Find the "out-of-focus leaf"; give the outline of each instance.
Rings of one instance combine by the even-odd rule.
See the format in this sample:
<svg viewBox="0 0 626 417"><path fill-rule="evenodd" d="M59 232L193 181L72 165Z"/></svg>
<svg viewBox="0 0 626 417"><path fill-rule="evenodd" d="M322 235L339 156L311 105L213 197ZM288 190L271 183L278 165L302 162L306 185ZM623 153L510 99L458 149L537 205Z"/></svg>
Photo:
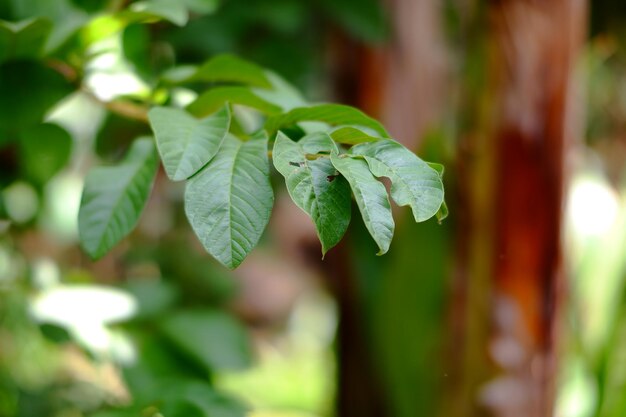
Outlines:
<svg viewBox="0 0 626 417"><path fill-rule="evenodd" d="M155 134L157 145L164 167L169 178L175 181L185 180L195 174L211 160L216 154L228 132L231 118L228 106L224 106L221 110L202 120L196 119L181 109L158 107L151 109L148 115L151 126Z"/></svg>
<svg viewBox="0 0 626 417"><path fill-rule="evenodd" d="M202 381L186 380L173 382L164 392L162 397L163 405L160 411L166 416L188 417L198 415L202 417L244 417L247 413L248 409L235 400L217 392L208 384Z"/></svg>
<svg viewBox="0 0 626 417"><path fill-rule="evenodd" d="M95 12L103 8L106 4L108 0L71 0L74 5L80 8L89 12Z"/></svg>
<svg viewBox="0 0 626 417"><path fill-rule="evenodd" d="M159 414L170 417L206 417L206 414L197 405L190 402L184 398L178 398L174 396L174 394L169 391L165 391L166 398L162 402L161 406L159 408L160 413Z"/></svg>
<svg viewBox="0 0 626 417"><path fill-rule="evenodd" d="M28 127L20 132L20 153L21 167L25 177L39 185L43 185L55 174L66 165L70 156L72 145L72 139L67 131L57 125L48 123Z"/></svg>
<svg viewBox="0 0 626 417"><path fill-rule="evenodd" d="M48 323L44 323L39 326L42 335L44 336L49 340L57 344L61 344L71 342L72 340L71 334L66 329L61 326L56 325Z"/></svg>
<svg viewBox="0 0 626 417"><path fill-rule="evenodd" d="M132 409L111 409L113 410L100 411L89 415L89 417L137 417L138 413L140 413L140 410Z"/></svg>
<svg viewBox="0 0 626 417"><path fill-rule="evenodd" d="M218 153L208 165L188 182L185 193L185 211L194 231L207 251L225 266L232 269L237 267L257 244L269 220L274 200L273 192L269 179L269 163L267 153L267 138L255 138L244 143L229 134Z"/></svg>
<svg viewBox="0 0 626 417"><path fill-rule="evenodd" d="M365 132L361 129L349 126L343 126L333 130L329 133L331 137L335 142L345 144L352 145L356 145L362 143L372 142L376 141L380 139L380 137L374 136Z"/></svg>
<svg viewBox="0 0 626 417"><path fill-rule="evenodd" d="M136 140L131 147L125 159L117 166L95 168L90 172L85 181L79 214L79 234L81 245L85 251L94 259L102 257L134 228L144 207L150 193L158 165L158 159L151 138L142 138Z"/></svg>
<svg viewBox="0 0 626 417"><path fill-rule="evenodd" d="M127 282L124 286L124 289L134 296L138 303L138 310L135 318L146 318L157 317L173 306L178 296L178 288L166 282L156 279L135 279Z"/></svg>
<svg viewBox="0 0 626 417"><path fill-rule="evenodd" d="M182 83L186 80L190 78L198 71L198 67L194 65L180 65L168 69L164 71L161 75L162 80L167 83L173 84L177 84Z"/></svg>
<svg viewBox="0 0 626 417"><path fill-rule="evenodd" d="M12 61L0 65L0 127L9 130L17 130L33 124L37 124L41 122L46 112L56 103L72 91L71 87L59 73L36 62L26 61Z"/></svg>
<svg viewBox="0 0 626 417"><path fill-rule="evenodd" d="M152 70L152 63L150 59L150 51L151 49L149 27L143 24L131 24L126 27L122 34L122 48L124 56L134 67L137 72L142 76L149 75Z"/></svg>
<svg viewBox="0 0 626 417"><path fill-rule="evenodd" d="M265 70L257 65L253 63L235 56L227 54L223 54L212 58L199 67L193 75L184 81L226 82L236 83L265 88L271 88L272 85Z"/></svg>
<svg viewBox="0 0 626 417"><path fill-rule="evenodd" d="M287 111L297 107L301 107L308 104L300 92L283 78L276 74L267 70L266 75L272 85L271 89L258 88L254 90L256 95L267 101L272 103L280 107L285 111Z"/></svg>
<svg viewBox="0 0 626 417"><path fill-rule="evenodd" d="M195 13L202 14L206 14L213 13L218 8L220 1L218 0L181 0L189 10Z"/></svg>
<svg viewBox="0 0 626 417"><path fill-rule="evenodd" d="M382 3L377 0L322 0L321 4L327 9L328 14L352 34L356 38L372 42L380 41L384 40L388 33L388 25Z"/></svg>
<svg viewBox="0 0 626 417"><path fill-rule="evenodd" d="M45 18L35 18L24 21L13 23L0 20L0 63L9 59L32 58L38 58L43 52L43 48L48 37L52 29L52 25L51 21Z"/></svg>
<svg viewBox="0 0 626 417"><path fill-rule="evenodd" d="M366 227L379 248L378 255L384 255L388 250L394 233L394 222L390 204L385 186L373 176L364 160L351 157L347 154L339 155L335 149L331 154L331 161L335 168L348 180Z"/></svg>
<svg viewBox="0 0 626 417"><path fill-rule="evenodd" d="M320 104L307 107L301 107L293 109L286 113L281 115L269 118L266 123L265 127L268 132L272 134L283 128L300 122L311 121L323 122L331 126L350 125L357 126L363 129L368 129L384 137L389 136L382 124L355 108L350 106L335 104Z"/></svg>
<svg viewBox="0 0 626 417"><path fill-rule="evenodd" d="M109 112L96 136L95 147L96 153L102 158L108 161L113 161L120 160L125 153L132 142L135 138L151 134L150 128L145 123L123 117L113 113Z"/></svg>
<svg viewBox="0 0 626 417"><path fill-rule="evenodd" d="M124 379L133 396L134 401L138 404L147 404L157 402L160 398L163 391L164 381L179 380L194 378L206 378L206 371L202 368L197 366L194 361L181 354L176 346L172 346L164 336L156 335L151 331L147 333L139 333L135 335L135 344L137 351L137 360L126 365L123 370Z"/></svg>
<svg viewBox="0 0 626 417"><path fill-rule="evenodd" d="M307 136L298 142L294 142L280 131L274 144L273 155L273 161L276 168L285 178L287 189L294 203L309 215L314 222L322 247L323 255L339 242L345 233L349 224L351 215L351 206L349 185L345 178L340 175L332 164L327 154L312 160L307 158L307 155L315 155L321 152L330 153L334 145L328 135L324 133L318 133Z"/></svg>
<svg viewBox="0 0 626 417"><path fill-rule="evenodd" d="M197 117L204 117L216 111L227 102L246 106L257 110L265 114L270 115L281 113L281 108L267 101L255 94L254 90L248 87L242 86L226 86L210 89L202 94L185 109Z"/></svg>
<svg viewBox="0 0 626 417"><path fill-rule="evenodd" d="M68 40L71 35L79 28L88 21L88 15L82 10L74 6L70 0L4 0L11 2L12 14L12 20L23 20L35 18L44 18L55 24L52 27L44 47L45 52L49 53L54 51Z"/></svg>
<svg viewBox="0 0 626 417"><path fill-rule="evenodd" d="M392 140L381 140L379 141L357 145L350 149L350 154L363 156L369 165L371 172L378 177L389 177L392 183L391 195L395 202L401 206L410 205L415 221L419 222L427 220L436 214L442 204L444 196L443 185L438 172L402 145Z"/></svg>
<svg viewBox="0 0 626 417"><path fill-rule="evenodd" d="M173 313L163 319L161 328L165 336L185 354L192 358L209 372L222 369L243 369L251 364L251 352L247 336L242 325L232 317L220 311L202 310Z"/></svg>
<svg viewBox="0 0 626 417"><path fill-rule="evenodd" d="M188 13L184 3L180 1L160 0L145 0L132 3L128 9L118 13L120 17L132 23L137 22L153 22L163 19L179 26L184 26L188 20Z"/></svg>

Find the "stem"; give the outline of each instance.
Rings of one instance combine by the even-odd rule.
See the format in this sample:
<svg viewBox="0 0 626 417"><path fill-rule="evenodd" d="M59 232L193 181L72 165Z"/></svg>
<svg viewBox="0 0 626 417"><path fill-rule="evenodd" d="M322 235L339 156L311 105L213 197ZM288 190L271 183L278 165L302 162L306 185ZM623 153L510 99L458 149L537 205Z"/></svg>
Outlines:
<svg viewBox="0 0 626 417"><path fill-rule="evenodd" d="M130 102L121 100L107 101L102 100L99 98L92 92L83 88L82 91L91 99L110 111L126 118L143 122L148 124L148 107Z"/></svg>
<svg viewBox="0 0 626 417"><path fill-rule="evenodd" d="M148 119L147 115L148 107L126 101L116 100L110 102L102 100L98 97L81 83L80 74L78 70L65 62L57 59L50 59L46 61L46 65L60 74L70 83L74 84L78 89L84 93L91 99L108 110L121 116L131 119L147 123Z"/></svg>

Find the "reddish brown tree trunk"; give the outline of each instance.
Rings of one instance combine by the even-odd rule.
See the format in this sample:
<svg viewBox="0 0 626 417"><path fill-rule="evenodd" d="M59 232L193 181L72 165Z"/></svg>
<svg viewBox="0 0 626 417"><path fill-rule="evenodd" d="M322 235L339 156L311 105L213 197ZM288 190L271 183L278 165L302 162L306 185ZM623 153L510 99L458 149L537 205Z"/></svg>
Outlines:
<svg viewBox="0 0 626 417"><path fill-rule="evenodd" d="M483 270L470 269L469 280L476 278L471 273L489 274L491 330L488 345L489 359L497 366L489 383L476 390L471 389L496 416L552 416L555 385L555 338L559 321L559 298L564 286L564 277L561 265L561 225L564 183L564 158L567 145L580 133L576 129L572 83L576 63L584 38L586 3L582 0L503 0L491 2L489 9L491 62L487 65L490 89L489 108L486 118L486 139L476 151L485 151L493 176L485 185L492 190L488 209L475 213L472 221L486 225L490 216L495 222L493 228L477 232L487 236L486 248L472 255L484 257ZM485 297L475 294L469 300L468 309L477 309ZM466 375L468 383L481 383L475 375ZM489 193L476 192L474 198L485 198ZM478 209L485 203L473 201L474 210ZM476 367L466 366L467 372L473 372ZM473 187L485 187L476 180ZM478 359L467 355L468 362ZM478 317L470 311L468 316Z"/></svg>

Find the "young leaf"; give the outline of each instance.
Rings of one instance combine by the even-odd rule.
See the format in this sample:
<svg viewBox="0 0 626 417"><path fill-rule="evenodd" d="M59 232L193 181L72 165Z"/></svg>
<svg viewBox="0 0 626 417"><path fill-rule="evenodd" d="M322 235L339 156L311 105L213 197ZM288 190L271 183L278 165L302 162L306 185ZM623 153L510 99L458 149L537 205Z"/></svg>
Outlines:
<svg viewBox="0 0 626 417"><path fill-rule="evenodd" d="M368 129L383 137L389 137L388 133L380 123L357 109L349 106L336 104L319 104L311 106L295 108L281 115L269 118L266 122L265 128L271 135L284 127L288 127L297 123L307 121L314 121L323 122L331 126L350 125L358 126L362 129Z"/></svg>
<svg viewBox="0 0 626 417"><path fill-rule="evenodd" d="M445 169L444 165L438 163L428 162L424 161L439 174L440 178L444 178L443 177L445 171Z"/></svg>
<svg viewBox="0 0 626 417"><path fill-rule="evenodd" d="M379 248L378 255L384 255L388 250L394 233L394 223L390 204L385 186L372 175L367 164L363 159L351 157L350 155L339 155L336 150L332 150L331 157L332 164L349 182L366 227Z"/></svg>
<svg viewBox="0 0 626 417"><path fill-rule="evenodd" d="M449 216L449 211L447 205L445 201L443 201L439 209L436 214L436 217L439 223L440 223Z"/></svg>
<svg viewBox="0 0 626 417"><path fill-rule="evenodd" d="M280 131L276 139L273 150L273 161L276 168L285 178L288 192L295 204L308 214L314 222L322 247L323 254L338 243L345 233L349 224L351 215L351 206L349 184L336 170L327 155L322 155L316 159L310 160L306 155L314 155L322 152L329 153L334 145L326 133L318 133L307 136L298 142L293 142Z"/></svg>
<svg viewBox="0 0 626 417"><path fill-rule="evenodd" d="M375 142L357 145L350 149L350 154L363 156L367 162L372 173L378 177L389 177L392 183L391 195L395 202L401 206L410 205L416 222L425 221L437 213L443 201L444 194L443 185L438 172L402 145L392 140L385 139Z"/></svg>
<svg viewBox="0 0 626 417"><path fill-rule="evenodd" d="M231 118L228 106L224 106L221 110L202 120L196 119L181 109L161 107L156 107L150 110L148 114L150 123L155 135L158 150L168 177L175 181L187 179L196 173L212 159L216 154L228 132Z"/></svg>
<svg viewBox="0 0 626 417"><path fill-rule="evenodd" d="M227 102L243 105L257 110L265 114L270 115L276 114L281 112L281 108L267 101L255 94L254 90L248 87L240 86L225 86L211 89L203 93L195 100L186 107L187 111L197 117L203 117L214 112Z"/></svg>
<svg viewBox="0 0 626 417"><path fill-rule="evenodd" d="M271 89L272 85L264 69L255 64L232 55L224 54L213 57L206 62L190 77L185 80L186 82L193 81L218 82L230 82Z"/></svg>
<svg viewBox="0 0 626 417"><path fill-rule="evenodd" d="M82 196L79 214L79 234L81 245L86 252L94 259L99 258L105 254L134 228L144 207L150 192L158 166L158 159L151 138L140 138L134 142L122 163L116 166L95 168L87 176Z"/></svg>
<svg viewBox="0 0 626 417"><path fill-rule="evenodd" d="M269 179L269 163L267 155L267 138L254 138L246 143L229 134L219 151L209 164L188 182L185 193L185 211L193 229L207 251L225 266L232 269L237 267L257 244L269 220L274 200L273 192Z"/></svg>

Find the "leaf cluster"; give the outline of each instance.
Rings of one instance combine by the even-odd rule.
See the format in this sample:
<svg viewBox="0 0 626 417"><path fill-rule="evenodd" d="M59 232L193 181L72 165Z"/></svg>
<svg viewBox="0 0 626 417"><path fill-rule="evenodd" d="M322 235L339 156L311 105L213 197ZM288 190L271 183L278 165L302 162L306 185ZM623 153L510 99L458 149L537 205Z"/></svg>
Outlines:
<svg viewBox="0 0 626 417"><path fill-rule="evenodd" d="M284 177L287 189L295 204L310 216L316 228L324 254L339 242L346 232L351 216L351 193L355 199L366 226L379 248L379 254L387 253L392 239L394 223L387 191L379 179L386 176L391 182L391 197L398 205L411 207L416 222L425 221L441 211L444 194L441 173L390 137L381 124L353 107L335 104L308 104L278 76L251 63L230 55L219 55L197 67L179 67L164 73L164 79L173 85L202 82L210 87L184 108L156 106L149 111L148 118L166 174L173 181L185 181L185 212L194 231L208 253L229 269L236 268L258 243L269 221L274 201L268 153L270 147L274 167ZM94 258L101 257L129 232L136 223L147 199L156 169L146 141L145 157L139 160L128 157L119 167L101 168L97 183L88 177L81 207L80 228L83 247ZM250 128L241 114L254 116L258 123ZM115 172L124 172L127 177L119 178ZM98 195L102 204L93 203Z"/></svg>

